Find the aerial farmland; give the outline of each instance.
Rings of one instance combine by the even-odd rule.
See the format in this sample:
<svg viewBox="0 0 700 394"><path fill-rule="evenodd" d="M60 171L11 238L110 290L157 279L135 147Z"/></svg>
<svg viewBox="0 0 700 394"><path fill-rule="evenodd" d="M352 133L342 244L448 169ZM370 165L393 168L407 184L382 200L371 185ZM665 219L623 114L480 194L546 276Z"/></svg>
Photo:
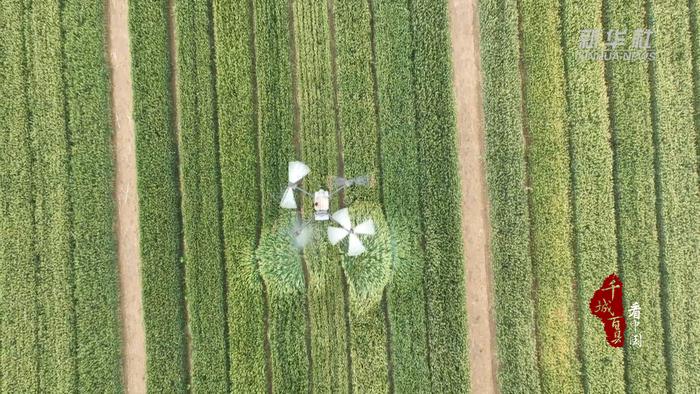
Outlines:
<svg viewBox="0 0 700 394"><path fill-rule="evenodd" d="M106 0L102 2L1 0L0 11L0 393L697 393L700 385L700 6L696 1L612 0L582 2L533 0Z"/></svg>

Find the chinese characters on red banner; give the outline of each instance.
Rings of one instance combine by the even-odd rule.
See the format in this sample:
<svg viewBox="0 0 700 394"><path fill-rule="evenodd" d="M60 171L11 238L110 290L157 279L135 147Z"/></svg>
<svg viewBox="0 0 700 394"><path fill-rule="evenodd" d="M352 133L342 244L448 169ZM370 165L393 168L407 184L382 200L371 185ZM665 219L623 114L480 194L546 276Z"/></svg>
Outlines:
<svg viewBox="0 0 700 394"><path fill-rule="evenodd" d="M624 310L622 301L623 289L623 285L618 276L613 273L604 280L602 285L599 289L595 291L589 305L590 310L592 314L600 319L604 326L607 342L613 347L622 347L624 344L624 333L626 328L626 324L624 316Z"/></svg>

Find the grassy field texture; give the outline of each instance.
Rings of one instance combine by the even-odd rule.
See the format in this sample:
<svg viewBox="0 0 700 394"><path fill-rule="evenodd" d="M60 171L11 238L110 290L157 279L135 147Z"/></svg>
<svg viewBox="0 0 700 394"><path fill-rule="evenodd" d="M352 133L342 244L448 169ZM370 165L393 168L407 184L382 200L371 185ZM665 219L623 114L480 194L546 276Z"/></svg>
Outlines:
<svg viewBox="0 0 700 394"><path fill-rule="evenodd" d="M72 307L72 274L70 232L70 207L68 157L68 145L65 122L62 69L60 12L58 4L26 2L25 7L25 45L27 56L29 131L34 206L35 255L37 271L36 301L38 306L37 349L38 357L36 361L39 372L39 391L53 390L70 391L74 386L75 360L72 350L74 311Z"/></svg>
<svg viewBox="0 0 700 394"><path fill-rule="evenodd" d="M609 110L614 151L614 169L618 260L625 289L625 303L626 309L634 302L638 302L643 308L640 321L644 343L640 349L629 347L631 338L627 337L628 345L625 349L625 372L627 389L631 392L660 392L665 390L667 372L664 355L664 330L662 322L659 262L659 249L655 208L654 163L654 150L652 140L650 89L648 62L607 62L606 69L609 97ZM628 1L605 1L604 29L624 29L628 31L646 27L644 0Z"/></svg>
<svg viewBox="0 0 700 394"><path fill-rule="evenodd" d="M530 184L531 230L532 256L536 281L536 292L538 355L542 391L583 392L583 387L580 374L581 363L577 356L576 308L573 303L574 264L572 250L570 191L571 186L568 141L566 129L566 111L564 68L559 30L560 26L558 7L552 7L544 2L519 3L522 21L522 48L524 68L527 156Z"/></svg>
<svg viewBox="0 0 700 394"><path fill-rule="evenodd" d="M379 176L377 122L374 99L374 89L371 15L368 1L363 0L348 1L334 1L334 23L336 54L337 105L339 136L342 142L343 170L346 177L364 175ZM368 310L360 310L350 301L349 312L353 390L357 392L387 392L389 388L387 365L387 339L384 310L379 302L373 303ZM344 194L344 204L350 207L351 216L356 224L371 216L357 217L362 212L352 208L362 203L378 203L380 199L379 189L376 185L349 188ZM346 281L352 284L347 268L344 272ZM359 257L347 263L362 265ZM382 214L381 210L375 210L372 217ZM370 260L368 264L374 266L377 260Z"/></svg>
<svg viewBox="0 0 700 394"><path fill-rule="evenodd" d="M77 359L77 380L74 387L78 391L93 391L118 392L122 390L121 347L118 282L115 236L113 230L114 217L113 182L112 122L109 98L110 91L105 46L107 35L103 5L99 3L85 3L75 0L67 0L62 3L61 17L63 38L65 103L70 154L70 190L72 221L72 237L73 291L75 314L74 354Z"/></svg>
<svg viewBox="0 0 700 394"><path fill-rule="evenodd" d="M0 392L30 392L39 390L39 380L37 364L37 313L35 300L36 292L36 261L34 251L34 207L32 201L32 164L29 135L26 65L27 59L24 42L24 8L21 1L5 1L0 4L3 16L0 20L1 47L0 66L0 80L3 86L0 103L0 126L4 130L0 136L3 150L0 160L0 180L3 191L1 233L2 257L0 273L0 339L2 346L0 353ZM22 302L8 302L11 298Z"/></svg>
<svg viewBox="0 0 700 394"><path fill-rule="evenodd" d="M170 40L168 36L168 3L164 0L156 4L140 0L133 0L129 4L134 109L139 203L144 317L146 333L148 389L152 391L184 392L189 382L187 367L187 340L185 326L182 251L180 235L182 231L179 185L177 164L178 160L174 119L173 92L171 88L171 55L169 51Z"/></svg>
<svg viewBox="0 0 700 394"><path fill-rule="evenodd" d="M271 231L279 216L296 215L296 212L283 212L279 206L282 188L287 182L288 162L295 157L291 54L290 45L291 41L289 8L287 2L256 0L255 5L255 53L258 112L257 116L260 153L261 210L263 231ZM293 248L294 258L289 258L292 270L301 276L301 285L291 293L271 283L267 284L269 303L269 335L271 351L272 387L277 392L308 392L310 368L306 340L306 301L302 264L299 251ZM282 258L270 261L273 265L280 266ZM289 227L284 227L284 235L288 236ZM280 242L289 244L289 238L284 238Z"/></svg>
<svg viewBox="0 0 700 394"><path fill-rule="evenodd" d="M601 335L601 322L589 312L590 295L602 285L601 277L607 273L618 272L613 183L613 161L604 64L581 59L578 55L582 29L602 29L603 1L581 4L565 0L562 5L562 43L564 50L569 148L571 163L572 202L574 235L574 254L576 281L580 353L585 391L591 392L622 392L625 386L623 352L609 346Z"/></svg>
<svg viewBox="0 0 700 394"><path fill-rule="evenodd" d="M226 280L223 258L223 236L221 228L218 147L218 132L215 116L213 61L210 27L211 2L176 0L175 6L177 54L177 70L178 140L182 197L185 274L188 321L193 351L191 357L191 389L201 392L229 392L228 372L229 367L226 318L227 306L224 284Z"/></svg>
<svg viewBox="0 0 700 394"><path fill-rule="evenodd" d="M413 0L412 5L412 20L414 59L414 87L416 115L416 125L419 141L419 153L423 226L423 241L425 245L425 276L430 359L432 391L461 390L469 387L468 348L464 279L464 263L461 228L460 189L458 177L454 111L447 6L446 0Z"/></svg>
<svg viewBox="0 0 700 394"><path fill-rule="evenodd" d="M416 133L412 78L413 73L410 14L407 2L402 0L372 0L375 34L376 81L381 164L381 193L388 226L395 239L397 252L393 264L393 278L386 291L386 298L391 348L390 361L393 371L392 381L396 392L428 392L430 387L425 315L425 303L423 285L423 250L421 246L421 224L418 176L418 141Z"/></svg>
<svg viewBox="0 0 700 394"><path fill-rule="evenodd" d="M519 67L520 49L518 26L518 12L516 0L505 2L481 0L479 10L481 37L480 44L485 121L487 182L490 204L491 236L491 260L494 273L495 291L496 332L500 367L498 379L502 392L516 392L520 389L530 392L537 392L541 390L537 360L533 300L533 276L530 252L530 216L528 203L524 137L523 132L521 78Z"/></svg>
<svg viewBox="0 0 700 394"><path fill-rule="evenodd" d="M263 285L255 264L254 253L258 241L260 222L260 185L258 181L258 160L253 93L253 68L251 47L250 8L230 1L217 0L213 3L217 78L216 83L219 132L220 166L223 207L222 220L225 243L225 258L228 277L228 316L230 359L230 377L231 387L247 387L251 392L262 393L266 391L266 363L264 349L265 334L263 317L264 307Z"/></svg>
<svg viewBox="0 0 700 394"><path fill-rule="evenodd" d="M692 61L693 70L694 114L694 123L695 129L697 166L699 186L700 186L700 6L697 0L689 0L690 26L690 31L692 35L692 52L693 56Z"/></svg>
<svg viewBox="0 0 700 394"><path fill-rule="evenodd" d="M697 156L693 119L692 60L688 7L688 2L664 2L648 1L647 6L649 28L653 31L652 46L658 52L656 61L651 64L651 84L652 120L654 135L658 227L659 231L661 268L665 288L668 350L670 371L668 382L674 391L690 393L692 388L700 387L700 371L695 367L700 356L700 345L696 339L700 334L700 314L695 306L700 300L700 291L697 284L700 279L700 264L697 258L700 254L700 228L697 224L697 219L700 215L700 196L698 191Z"/></svg>
<svg viewBox="0 0 700 394"><path fill-rule="evenodd" d="M292 84L292 71L290 46L291 34L289 30L290 18L288 4L267 0L255 0L255 59L257 87L257 128L260 144L261 180L261 211L264 227L270 227L279 216L282 209L279 205L283 189L287 182L288 162L294 159L295 152L294 137L294 116Z"/></svg>
<svg viewBox="0 0 700 394"><path fill-rule="evenodd" d="M2 306L0 310L0 333L2 337L0 392L54 391L59 392L102 390L115 393L122 390L115 247L113 232L111 125L108 97L108 82L104 49L106 37L102 7L76 7L75 2L49 4L26 2L2 3L2 82L8 95L0 108L0 122L6 131L2 138L2 223L0 227L2 266L0 273Z"/></svg>
<svg viewBox="0 0 700 394"><path fill-rule="evenodd" d="M309 392L309 377L310 369L305 338L306 326L305 317L305 281L301 257L298 249L292 244L289 231L296 221L297 211L283 212L278 221L264 229L256 255L260 271L269 292L268 298L270 303L269 334L272 357L272 389L276 392Z"/></svg>
<svg viewBox="0 0 700 394"><path fill-rule="evenodd" d="M362 255L350 258L344 255L342 263L348 284L351 335L350 353L352 358L353 376L353 392L374 393L390 392L390 388L388 379L385 322L383 303L384 288L390 279L392 258L391 237L379 205L375 203L355 203L351 209L356 221L361 222L371 217L375 223L376 233L373 237L363 237L363 243L367 249Z"/></svg>
<svg viewBox="0 0 700 394"><path fill-rule="evenodd" d="M333 91L329 37L328 9L325 1L296 0L292 3L297 69L300 122L301 158L313 171L304 181L305 189L316 190L321 187L327 188L327 176L338 174L338 159L333 102ZM349 389L347 354L341 350L347 348L342 283L343 279L337 250L322 240L326 235L316 230L316 241L304 249L304 258L309 270L308 305L311 328L311 352L313 363L311 387L317 392L339 391L343 392ZM304 206L305 213L309 216L311 207Z"/></svg>
<svg viewBox="0 0 700 394"><path fill-rule="evenodd" d="M394 259L408 287L394 290L392 302L379 290L366 305L350 299L366 292L354 281L345 294L339 251L321 243L304 253L311 272L308 296L271 287L267 293L254 256L260 239L278 219L279 188L284 184L287 162L297 154L315 169L307 183L309 188L328 187L328 175L380 175L380 153L400 172L407 167L419 175L418 138L436 142L426 152L442 154L424 168L427 175L448 163L448 189L456 190L453 116L450 95L446 8L435 11L421 3L414 18L409 4L361 2L293 2L286 4L257 0L242 5L224 1L197 3L188 0L164 1L155 5L136 0L130 3L138 182L148 379L150 391L222 391L245 386L251 391L286 390L387 391L394 380L388 370L396 363L398 388L428 390L429 379L420 220L420 187L401 176L387 182L393 204L394 227L401 233ZM75 1L46 5L28 1L8 4L2 27L17 42L3 41L8 85L28 92L22 101L25 114L6 104L4 121L16 128L22 122L27 139L9 133L2 141L25 147L15 150L29 169L21 172L5 159L7 190L25 193L25 218L21 206L3 190L3 231L11 234L23 218L38 235L2 240L3 255L22 255L17 249L26 245L26 276L23 289L36 310L25 323L35 325L24 340L34 357L25 365L37 390L122 390L113 215L111 137L105 46L105 9L97 4L83 8ZM467 385L465 360L462 277L458 230L453 225L450 240L432 239L434 287L441 278L445 255L459 275L445 294L433 293L433 326L445 330L436 336L436 370ZM383 54L383 71L376 71L373 12L385 12ZM387 146L380 145L379 94L401 93L400 108L386 99ZM384 181L346 194L348 201L380 203ZM433 67L443 71L414 92L413 51L419 54L421 75L429 76ZM441 217L459 223L459 215L443 215L430 207L432 230L442 230ZM456 376L442 357L457 349L460 362ZM0 325L10 333L15 310L5 306ZM432 44L413 48L424 40L439 44L440 54L431 53ZM404 185L412 191L412 203L404 207ZM450 201L435 199L434 204L454 203L459 195L449 192ZM388 281L389 265L382 272L378 290ZM441 27L438 36L430 33L433 20ZM415 113L419 113L421 135L416 133ZM395 52L403 55L398 65L390 59ZM399 24L388 19L394 12L401 17ZM300 111L297 131L293 111ZM385 154L409 155L394 160ZM3 272L4 284L14 279ZM14 343L9 334L2 343ZM349 159L345 167L340 151ZM299 83L295 98L292 84Z"/></svg>

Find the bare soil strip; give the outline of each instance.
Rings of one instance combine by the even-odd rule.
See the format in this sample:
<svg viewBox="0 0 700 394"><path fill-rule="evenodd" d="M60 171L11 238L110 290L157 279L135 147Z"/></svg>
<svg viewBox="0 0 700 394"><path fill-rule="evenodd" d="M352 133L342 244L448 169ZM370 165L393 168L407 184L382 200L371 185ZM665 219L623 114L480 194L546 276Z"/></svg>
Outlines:
<svg viewBox="0 0 700 394"><path fill-rule="evenodd" d="M141 286L137 182L134 132L131 69L128 28L128 1L110 0L108 4L108 49L111 72L112 94L113 138L115 161L115 190L117 245L120 287L120 307L122 326L122 344L124 387L127 393L146 393L146 363L145 340Z"/></svg>
<svg viewBox="0 0 700 394"><path fill-rule="evenodd" d="M495 327L493 310L492 270L490 260L489 241L490 233L484 159L485 160L483 116L479 43L478 0L449 0L450 27L453 51L454 84L457 113L457 125L462 197L462 227L464 238L468 322L470 334L470 351L471 391L477 393L498 393Z"/></svg>

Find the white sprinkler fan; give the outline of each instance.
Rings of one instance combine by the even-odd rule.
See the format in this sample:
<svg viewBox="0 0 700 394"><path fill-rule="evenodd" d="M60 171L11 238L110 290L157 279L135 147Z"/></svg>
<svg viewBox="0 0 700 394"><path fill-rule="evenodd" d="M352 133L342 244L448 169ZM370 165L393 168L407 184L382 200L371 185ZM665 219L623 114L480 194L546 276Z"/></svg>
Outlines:
<svg viewBox="0 0 700 394"><path fill-rule="evenodd" d="M357 256L366 251L366 250L359 236L362 235L371 236L375 234L375 227L373 221L369 219L354 227L352 225L348 209L344 208L332 214L332 219L343 228L339 228L330 226L327 228L329 241L334 246L347 237L348 237L348 247L347 256Z"/></svg>
<svg viewBox="0 0 700 394"><path fill-rule="evenodd" d="M294 192L298 187L299 182L307 175L310 173L310 168L304 163L298 161L294 161L288 163L288 185L283 194L280 205L282 208L289 209L296 209L297 207Z"/></svg>
<svg viewBox="0 0 700 394"><path fill-rule="evenodd" d="M302 249L312 240L313 236L313 228L310 223L303 223L298 222L292 229L292 235L294 243L297 248Z"/></svg>

